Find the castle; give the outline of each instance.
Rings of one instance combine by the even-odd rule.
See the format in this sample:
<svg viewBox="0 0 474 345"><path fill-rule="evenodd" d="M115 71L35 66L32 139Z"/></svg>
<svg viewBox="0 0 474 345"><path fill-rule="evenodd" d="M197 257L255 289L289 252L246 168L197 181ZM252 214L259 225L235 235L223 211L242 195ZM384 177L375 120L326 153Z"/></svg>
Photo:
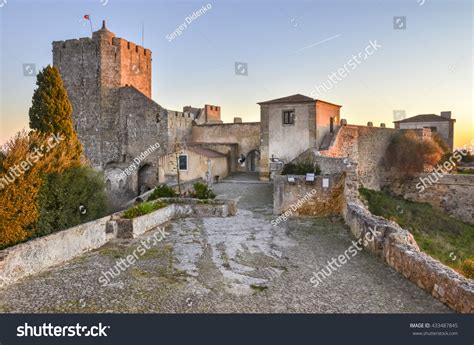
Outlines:
<svg viewBox="0 0 474 345"><path fill-rule="evenodd" d="M160 183L175 178L176 172L173 154L178 146L181 154L188 159L188 149L198 156L199 167L189 167L189 180L203 171L207 173L208 160L218 160L219 175L224 176L233 171L244 170L248 168L237 163L238 157L250 153L253 158L259 147L259 123L242 123L237 119L235 125L223 124L220 118L220 106L206 105L202 108L185 106L182 111L173 111L164 108L151 99L152 89L152 54L150 50L118 37L108 30L104 21L100 30L93 32L92 37L53 42L53 63L59 70L73 107L73 119L76 130L85 150L85 154L93 167L104 172L109 193L120 200L126 200ZM144 150L159 143L159 148L147 155L133 173L129 175L123 173ZM254 164L252 169L256 170L255 160L251 159Z"/></svg>
<svg viewBox="0 0 474 345"><path fill-rule="evenodd" d="M59 70L73 107L73 117L75 128L84 147L86 156L93 167L104 172L108 191L117 204L130 199L158 184L175 180L178 172L182 181L204 178L210 181L216 176L224 177L230 173L238 171L249 171L258 172L262 180L269 180L282 166L310 150L331 153L330 149L348 130L339 132L348 123L340 118L341 106L299 94L260 102L261 122L242 122L241 118L234 118L234 123L222 123L220 106L206 104L202 109L184 105L182 112L165 109L152 99L152 54L150 50L118 37L107 29L104 21L100 30L93 32L92 37L53 42L53 63ZM381 125L384 133L394 130ZM371 137L380 131L370 131ZM369 165L365 173L371 174ZM370 122L364 131L372 127Z"/></svg>

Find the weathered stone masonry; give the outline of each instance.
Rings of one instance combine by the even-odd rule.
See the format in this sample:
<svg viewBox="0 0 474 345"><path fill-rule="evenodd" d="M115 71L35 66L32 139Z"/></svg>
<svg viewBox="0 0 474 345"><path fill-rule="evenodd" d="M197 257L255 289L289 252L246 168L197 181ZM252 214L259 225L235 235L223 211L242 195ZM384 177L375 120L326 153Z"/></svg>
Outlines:
<svg viewBox="0 0 474 345"><path fill-rule="evenodd" d="M354 236L359 239L364 237L368 231L377 231L379 235L367 242L366 250L382 258L387 264L436 298L456 311L464 313L474 313L474 281L464 277L423 252L421 252L415 240L410 232L401 228L395 223L371 214L359 199L358 194L359 183L355 172L347 174L345 183L344 202L342 213L345 220Z"/></svg>
<svg viewBox="0 0 474 345"><path fill-rule="evenodd" d="M104 23L101 29L93 33L92 38L85 38L53 42L53 64L59 69L73 107L73 117L75 128L84 147L86 156L94 168L104 171L111 200L118 204L134 196L144 188L150 188L157 183L157 172L158 158L169 151L169 136L168 111L151 99L151 51L116 36L106 28ZM151 153L137 168L131 176L121 174L139 154L155 143L160 143L160 148Z"/></svg>
<svg viewBox="0 0 474 345"><path fill-rule="evenodd" d="M435 174L423 174L409 181L401 181L392 179L382 180L382 186L390 192L405 199L418 202L426 202L439 209L457 218L469 223L474 224L474 205L473 201L474 193L474 175L461 175L457 174L449 175L445 175L439 179ZM415 186L425 180L426 188L422 191Z"/></svg>
<svg viewBox="0 0 474 345"><path fill-rule="evenodd" d="M163 200L168 201L171 205L146 215L132 219L121 219L122 211L108 216L23 243L5 249L0 251L0 288L11 284L20 279L46 270L51 267L65 262L92 250L99 248L115 238L134 238L168 221L175 219L188 217L224 217L236 215L236 200L212 200L205 203L201 200L191 199L168 198Z"/></svg>

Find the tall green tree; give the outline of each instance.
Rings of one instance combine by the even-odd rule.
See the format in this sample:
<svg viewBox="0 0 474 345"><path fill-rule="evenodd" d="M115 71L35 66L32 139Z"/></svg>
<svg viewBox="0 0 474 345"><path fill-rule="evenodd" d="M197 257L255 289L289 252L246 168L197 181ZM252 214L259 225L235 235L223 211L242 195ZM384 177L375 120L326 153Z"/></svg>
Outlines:
<svg viewBox="0 0 474 345"><path fill-rule="evenodd" d="M77 134L74 128L72 116L73 110L72 106L70 102L59 71L56 67L47 66L37 74L37 89L35 89L32 99L32 105L29 110L30 128L44 135L59 135L75 153L76 158L80 157L82 153L82 146L78 139Z"/></svg>
<svg viewBox="0 0 474 345"><path fill-rule="evenodd" d="M32 99L32 105L29 110L30 128L46 134L62 134L69 138L75 132L73 127L72 116L73 109L69 99L58 69L55 67L48 66L38 73L36 82L37 88L34 92Z"/></svg>

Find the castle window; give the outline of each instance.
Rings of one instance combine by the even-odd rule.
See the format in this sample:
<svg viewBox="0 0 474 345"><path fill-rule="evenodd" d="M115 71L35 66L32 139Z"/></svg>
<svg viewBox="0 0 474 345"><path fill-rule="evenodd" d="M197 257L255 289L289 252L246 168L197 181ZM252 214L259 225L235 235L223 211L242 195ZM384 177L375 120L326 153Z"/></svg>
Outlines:
<svg viewBox="0 0 474 345"><path fill-rule="evenodd" d="M295 121L295 111L293 110L287 110L283 111L283 124L290 125L294 125Z"/></svg>
<svg viewBox="0 0 474 345"><path fill-rule="evenodd" d="M187 171L188 169L188 156L184 154L183 155L179 155L179 170L182 171Z"/></svg>

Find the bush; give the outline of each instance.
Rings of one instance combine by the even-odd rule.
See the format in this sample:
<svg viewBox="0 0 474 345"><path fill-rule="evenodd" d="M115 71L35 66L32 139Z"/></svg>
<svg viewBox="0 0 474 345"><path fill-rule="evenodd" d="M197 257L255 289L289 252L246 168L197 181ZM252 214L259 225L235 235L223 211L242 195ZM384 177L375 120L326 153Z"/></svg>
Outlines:
<svg viewBox="0 0 474 345"><path fill-rule="evenodd" d="M159 209L166 207L168 205L163 201L158 201L156 202L149 202L141 203L126 210L123 215L123 218L130 219L134 218L151 213Z"/></svg>
<svg viewBox="0 0 474 345"><path fill-rule="evenodd" d="M462 155L462 159L461 161L465 163L473 163L474 161L474 154L473 154L470 152L465 151L464 154L460 154Z"/></svg>
<svg viewBox="0 0 474 345"><path fill-rule="evenodd" d="M44 183L39 194L39 210L40 216L36 226L35 237L45 235L102 217L107 213L107 202L104 183L101 175L90 168L86 167L78 167L69 169L62 173L52 173L45 176Z"/></svg>
<svg viewBox="0 0 474 345"><path fill-rule="evenodd" d="M193 185L194 190L193 197L200 199L214 199L217 195L209 189L207 185L199 182L198 182Z"/></svg>
<svg viewBox="0 0 474 345"><path fill-rule="evenodd" d="M61 173L70 168L80 166L80 161L75 151L71 149L71 144L67 139L60 142L54 148L47 150L49 140L50 136L33 131L29 133L22 131L6 143L2 148L2 154L0 176L0 249L25 241L36 236L36 226L40 215L39 194L45 181L45 176L52 173ZM27 161L31 162L28 169L16 177L11 170Z"/></svg>
<svg viewBox="0 0 474 345"><path fill-rule="evenodd" d="M421 138L415 131L411 130L397 132L392 138L385 153L384 164L387 168L392 169L402 178L408 179L419 173L427 171L431 171L434 166L439 163L445 153L444 149L440 146L438 137L425 139Z"/></svg>
<svg viewBox="0 0 474 345"><path fill-rule="evenodd" d="M164 197L176 197L177 195L176 191L172 188L166 185L162 184L162 185L157 186L147 200L149 201Z"/></svg>
<svg viewBox="0 0 474 345"><path fill-rule="evenodd" d="M314 173L318 176L321 172L321 170L318 165L308 161L302 161L304 162L293 163L289 163L284 166L282 171L281 174L284 175L306 175L306 173Z"/></svg>
<svg viewBox="0 0 474 345"><path fill-rule="evenodd" d="M474 279L474 260L472 259L467 259L465 260L464 260L461 266L462 273L468 278L473 279Z"/></svg>

